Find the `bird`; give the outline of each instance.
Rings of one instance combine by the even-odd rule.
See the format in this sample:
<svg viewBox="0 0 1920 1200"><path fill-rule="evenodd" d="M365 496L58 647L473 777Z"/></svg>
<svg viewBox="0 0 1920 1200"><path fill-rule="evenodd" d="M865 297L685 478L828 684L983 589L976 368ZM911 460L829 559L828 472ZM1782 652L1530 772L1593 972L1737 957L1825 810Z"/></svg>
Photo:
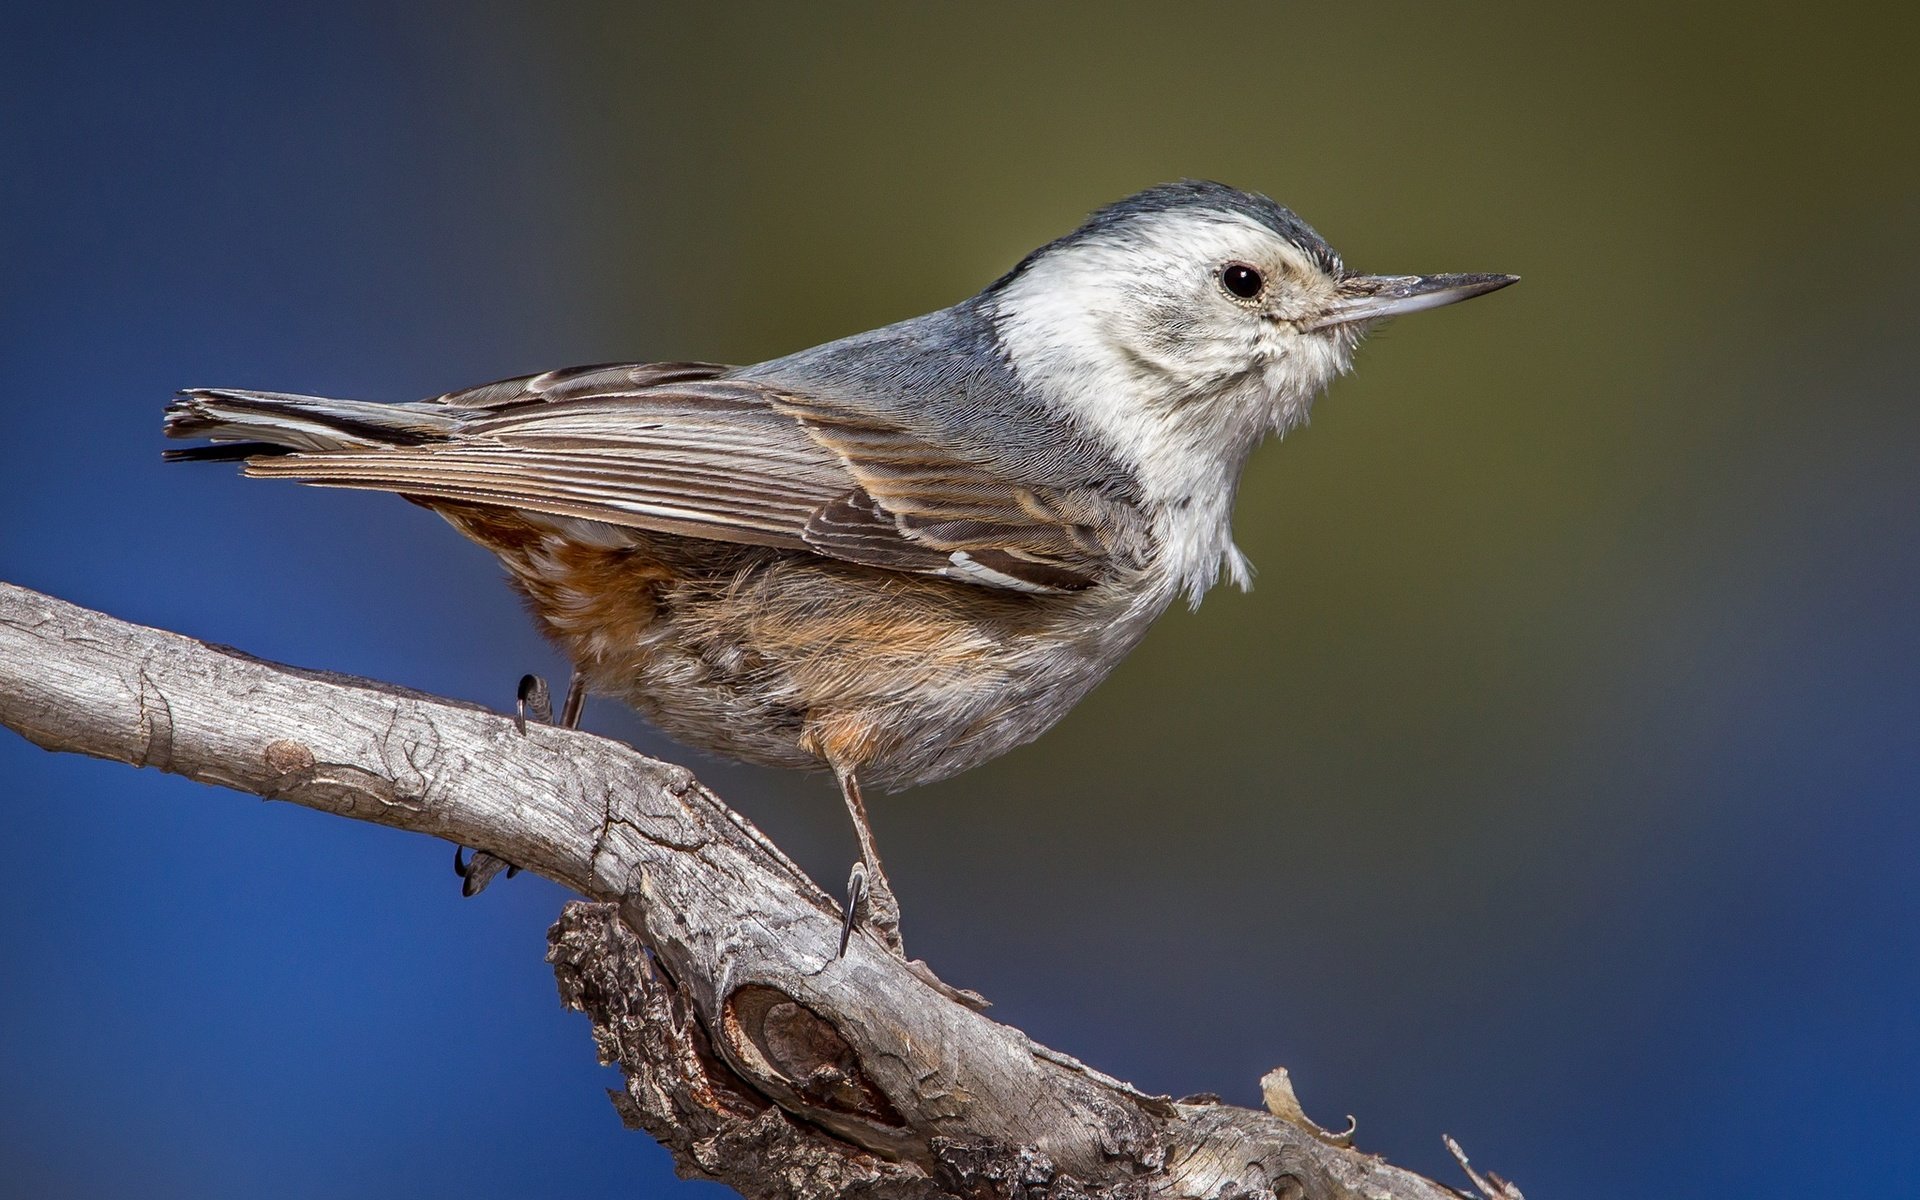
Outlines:
<svg viewBox="0 0 1920 1200"><path fill-rule="evenodd" d="M697 361L597 364L508 379L416 402L384 403L223 388L185 389L165 410L164 434L208 444L166 452L170 460L240 461L246 476L391 492L435 512L498 558L539 628L574 666L561 723L572 725L587 691L622 699L677 742L755 764L832 772L853 823L861 854L848 881L840 953L857 925L901 955L900 910L873 840L862 788L896 790L947 778L1039 737L1110 673L1176 598L1194 604L1220 580L1248 587L1252 571L1230 532L1236 488L1253 447L1304 422L1315 399L1352 365L1355 348L1382 320L1483 295L1517 281L1508 274L1379 275L1354 272L1311 226L1268 196L1205 180L1155 185L1095 211L1076 229L1032 251L977 294L940 310L744 367ZM519 707L551 720L544 682L526 678Z"/></svg>

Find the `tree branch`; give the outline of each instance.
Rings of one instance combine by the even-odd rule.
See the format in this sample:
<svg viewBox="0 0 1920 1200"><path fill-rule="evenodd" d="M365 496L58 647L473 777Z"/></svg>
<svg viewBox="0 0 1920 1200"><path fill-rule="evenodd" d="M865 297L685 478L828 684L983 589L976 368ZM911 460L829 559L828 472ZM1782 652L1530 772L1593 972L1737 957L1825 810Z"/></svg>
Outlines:
<svg viewBox="0 0 1920 1200"><path fill-rule="evenodd" d="M681 769L592 734L515 723L487 710L370 681L270 664L233 650L116 620L25 589L0 583L0 721L44 748L118 760L486 849L583 894L552 929L550 955L564 1000L590 1016L602 1059L622 1066L628 1086L614 1101L628 1120L671 1148L683 1174L720 1180L750 1197L1159 1196L1438 1200L1462 1194L1348 1148L1301 1116L1281 1078L1265 1112L1144 1095L981 1015L977 999L860 937L837 959L838 906L760 833ZM1494 1198L1518 1200L1519 1192L1494 1176L1469 1176Z"/></svg>

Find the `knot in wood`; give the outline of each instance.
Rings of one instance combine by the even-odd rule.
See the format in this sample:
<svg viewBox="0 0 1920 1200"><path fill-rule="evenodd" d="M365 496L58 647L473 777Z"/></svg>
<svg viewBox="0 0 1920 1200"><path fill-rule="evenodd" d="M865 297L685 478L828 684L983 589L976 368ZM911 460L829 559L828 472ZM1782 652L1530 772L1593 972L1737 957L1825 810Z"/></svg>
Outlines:
<svg viewBox="0 0 1920 1200"><path fill-rule="evenodd" d="M263 750L263 761L267 768L278 776L284 776L312 771L317 762L311 750L300 742L288 739L280 739L269 743Z"/></svg>
<svg viewBox="0 0 1920 1200"><path fill-rule="evenodd" d="M855 1050L831 1023L785 992L770 986L751 984L736 989L726 1000L723 1012L723 1034L734 1062L759 1084L785 1085L803 1105L897 1129L906 1124L885 1095L862 1070Z"/></svg>

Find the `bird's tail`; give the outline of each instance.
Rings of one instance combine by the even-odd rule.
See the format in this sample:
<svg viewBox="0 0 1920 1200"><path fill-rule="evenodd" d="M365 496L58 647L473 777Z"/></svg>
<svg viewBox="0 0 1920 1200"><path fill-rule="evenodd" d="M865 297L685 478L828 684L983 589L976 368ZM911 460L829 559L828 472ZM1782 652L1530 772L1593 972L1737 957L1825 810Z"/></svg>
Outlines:
<svg viewBox="0 0 1920 1200"><path fill-rule="evenodd" d="M444 439L457 431L460 410L436 403L391 404L229 389L190 389L180 393L165 411L164 432L169 437L186 439L205 438L214 444L165 451L167 461L227 461L292 453L316 453L414 446Z"/></svg>

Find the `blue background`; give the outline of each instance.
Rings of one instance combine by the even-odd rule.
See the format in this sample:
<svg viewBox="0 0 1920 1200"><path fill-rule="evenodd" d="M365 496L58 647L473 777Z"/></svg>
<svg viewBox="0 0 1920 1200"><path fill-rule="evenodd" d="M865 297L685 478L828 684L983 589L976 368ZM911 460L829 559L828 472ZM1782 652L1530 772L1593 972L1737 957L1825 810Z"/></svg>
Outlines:
<svg viewBox="0 0 1920 1200"><path fill-rule="evenodd" d="M1096 23L1063 9L682 10L609 4L124 8L10 5L0 12L0 578L252 652L505 707L521 671L562 675L481 552L398 500L242 481L229 469L161 466L158 411L176 387L223 384L395 400L578 361L686 357L749 361L952 302L1103 201L1165 178L1208 175L1274 193L1370 270L1521 272L1515 290L1387 329L1299 434L1255 457L1236 523L1260 585L1169 616L1112 680L1040 743L956 780L876 804L913 951L1040 1039L1148 1088L1256 1103L1259 1074L1287 1064L1312 1115L1358 1114L1361 1147L1456 1181L1440 1132L1538 1197L1910 1194L1920 1189L1920 632L1920 424L1909 13L1409 4L1107 9ZM648 1138L619 1128L582 1018L561 1011L541 952L562 891L526 877L462 903L442 844L0 739L0 1194L40 1197L694 1195ZM588 726L688 762L825 880L843 879L852 841L828 783L691 757L602 700Z"/></svg>

